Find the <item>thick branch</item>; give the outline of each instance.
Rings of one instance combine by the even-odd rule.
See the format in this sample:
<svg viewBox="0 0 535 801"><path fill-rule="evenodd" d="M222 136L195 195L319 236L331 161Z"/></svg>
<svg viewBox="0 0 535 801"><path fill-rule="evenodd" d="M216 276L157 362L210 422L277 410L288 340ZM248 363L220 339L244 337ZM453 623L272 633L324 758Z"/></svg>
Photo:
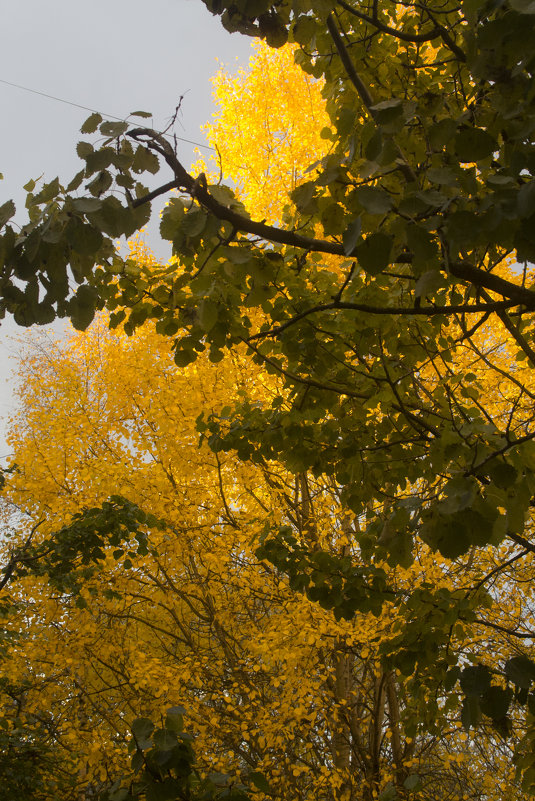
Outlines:
<svg viewBox="0 0 535 801"><path fill-rule="evenodd" d="M282 229L252 220L218 202L203 185L187 172L178 159L172 147L162 135L152 129L138 128L129 132L129 136L144 143L148 148L156 151L163 157L175 175L175 180L166 184L143 198L134 201L132 205L136 207L172 188L183 189L219 219L229 221L237 231L257 236L266 241L295 247L307 251L325 253L347 258L343 244L304 236L294 231ZM535 310L535 292L519 286L496 275L476 268L465 260L449 264L450 273L455 277L477 286L486 288L515 303L504 303L502 308L516 304L520 304L531 310ZM487 304L464 305L443 307L442 313L489 311L495 311ZM436 307L422 307L422 311L408 310L402 313L408 314L412 313L435 314L441 313ZM409 263L413 260L410 254L403 253L393 261L400 263Z"/></svg>
<svg viewBox="0 0 535 801"><path fill-rule="evenodd" d="M476 286L483 287L497 293L531 309L535 309L535 292L512 283L494 274L478 269L466 261L450 262L449 269L452 275Z"/></svg>
<svg viewBox="0 0 535 801"><path fill-rule="evenodd" d="M513 301L502 301L494 303L483 303L437 306L403 307L373 306L336 300L330 303L321 304L300 313L278 326L251 336L248 340L249 342L255 339L278 336L282 332L310 315L326 311L337 310L346 310L378 315L395 315L410 316L415 315L434 316L442 314L489 312L497 312L512 305L515 305Z"/></svg>
<svg viewBox="0 0 535 801"><path fill-rule="evenodd" d="M338 4L351 14L364 21L372 25L377 29L394 37L403 41L413 43L423 43L434 39L440 36L440 27L436 26L430 31L426 33L414 34L409 34L391 27L381 22L376 18L370 16L354 8L344 0L337 0Z"/></svg>
<svg viewBox="0 0 535 801"><path fill-rule="evenodd" d="M374 100L368 88L364 83L358 74L352 62L348 52L343 42L331 12L327 18L326 24L347 74L356 89L364 104L373 117L373 112L371 108L374 104Z"/></svg>
<svg viewBox="0 0 535 801"><path fill-rule="evenodd" d="M514 324L509 316L504 309L496 311L499 317L504 325L523 352L529 358L533 365L535 365L535 353L533 349L519 330ZM481 293L486 300L490 300L490 296L483 290Z"/></svg>
<svg viewBox="0 0 535 801"><path fill-rule="evenodd" d="M327 18L327 27L335 45L347 74L354 86L371 116L375 119L375 113L373 108L374 102L373 98L368 88L364 83L357 72L352 62L348 52L343 42L335 22L332 12ZM396 145L399 157L399 168L403 173L407 181L413 182L417 182L417 177L405 158L400 148Z"/></svg>

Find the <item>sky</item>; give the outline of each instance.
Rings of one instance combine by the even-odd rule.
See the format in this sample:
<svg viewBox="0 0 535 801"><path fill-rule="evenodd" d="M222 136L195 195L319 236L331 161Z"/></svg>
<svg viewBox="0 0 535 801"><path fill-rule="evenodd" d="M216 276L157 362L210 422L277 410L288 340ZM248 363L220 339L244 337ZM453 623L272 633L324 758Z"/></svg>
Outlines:
<svg viewBox="0 0 535 801"><path fill-rule="evenodd" d="M31 179L51 180L58 175L66 184L82 166L74 150L80 138L79 128L92 110L122 118L139 109L153 113L153 128L165 129L182 96L181 109L175 128L177 136L200 143L206 143L200 127L213 113L210 79L222 63L232 71L248 62L252 40L239 34L229 34L198 0L46 0L0 0L3 34L0 55L0 106L3 114L0 135L0 205L12 197L17 207L16 222L25 222L23 185ZM0 324L0 459L9 453L5 440L5 419L14 409L14 371L21 329L8 319ZM162 257L157 233L158 217L156 209L146 234L147 243ZM194 145L181 141L177 153L186 167L194 160ZM62 102L34 93L39 92L70 102Z"/></svg>

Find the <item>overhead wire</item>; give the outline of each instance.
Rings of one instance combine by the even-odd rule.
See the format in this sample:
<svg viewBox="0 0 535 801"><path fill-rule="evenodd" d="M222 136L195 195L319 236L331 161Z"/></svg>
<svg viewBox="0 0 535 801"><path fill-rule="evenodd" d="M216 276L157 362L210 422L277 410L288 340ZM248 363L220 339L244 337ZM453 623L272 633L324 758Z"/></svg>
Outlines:
<svg viewBox="0 0 535 801"><path fill-rule="evenodd" d="M35 89L0 78L0 83L34 94L68 105L93 113L98 113L104 118L117 120L122 122L126 120L127 118L111 114L105 113L78 103L73 102ZM171 138L206 149L216 152L216 148L180 136L174 135ZM165 135L165 132L158 132L161 133Z"/></svg>

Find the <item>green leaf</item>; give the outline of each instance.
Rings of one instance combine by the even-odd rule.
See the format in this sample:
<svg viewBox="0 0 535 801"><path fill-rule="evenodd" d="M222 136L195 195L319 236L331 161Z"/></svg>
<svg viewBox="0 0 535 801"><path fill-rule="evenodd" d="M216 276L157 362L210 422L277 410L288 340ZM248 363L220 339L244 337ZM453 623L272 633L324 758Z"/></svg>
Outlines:
<svg viewBox="0 0 535 801"><path fill-rule="evenodd" d="M80 158L85 160L90 153L91 155L94 151L94 148L89 142L81 141L76 145L76 150L77 154Z"/></svg>
<svg viewBox="0 0 535 801"><path fill-rule="evenodd" d="M495 485L502 489L506 489L514 485L518 477L518 473L515 467L503 461L493 460L487 467L486 471Z"/></svg>
<svg viewBox="0 0 535 801"><path fill-rule="evenodd" d="M194 206L188 211L187 211L182 220L181 229L187 236L196 237L201 234L205 227L207 219L207 215L205 211L198 206Z"/></svg>
<svg viewBox="0 0 535 801"><path fill-rule="evenodd" d="M389 194L383 190L375 187L362 187L354 191L355 195L360 205L370 214L384 214L391 210L393 206L392 200Z"/></svg>
<svg viewBox="0 0 535 801"><path fill-rule="evenodd" d="M321 221L326 235L335 235L340 233L344 230L345 216L344 210L340 204L336 203L330 203L323 211L321 215Z"/></svg>
<svg viewBox="0 0 535 801"><path fill-rule="evenodd" d="M83 213L87 212L96 211L102 207L102 200L92 197L81 197L73 199L73 207L78 211Z"/></svg>
<svg viewBox="0 0 535 801"><path fill-rule="evenodd" d="M367 237L365 241L358 246L355 251L360 265L364 270L372 275L376 275L387 267L389 263L392 246L392 238L388 235L381 232L377 232Z"/></svg>
<svg viewBox="0 0 535 801"><path fill-rule="evenodd" d="M535 682L535 663L524 655L520 655L509 659L505 665L505 672L507 677L518 687L529 689L532 682Z"/></svg>
<svg viewBox="0 0 535 801"><path fill-rule="evenodd" d="M258 771L255 771L248 774L248 780L254 784L260 791L266 794L271 794L271 789L269 783L263 773Z"/></svg>
<svg viewBox="0 0 535 801"><path fill-rule="evenodd" d="M461 687L464 693L468 696L481 696L490 686L491 674L487 666L481 665L474 665L466 668L461 672L460 681Z"/></svg>
<svg viewBox="0 0 535 801"><path fill-rule="evenodd" d="M283 19L278 13L272 10L268 13L259 15L258 23L262 37L266 39L267 44L271 47L275 48L279 48L285 45L288 40L288 33Z"/></svg>
<svg viewBox="0 0 535 801"><path fill-rule="evenodd" d="M436 150L442 149L453 137L457 129L457 124L454 119L446 118L434 124L429 128L428 136L431 146Z"/></svg>
<svg viewBox="0 0 535 801"><path fill-rule="evenodd" d="M15 214L16 210L15 203L11 200L9 200L0 206L0 227L3 227L14 214Z"/></svg>
<svg viewBox="0 0 535 801"><path fill-rule="evenodd" d="M82 284L77 290L76 294L71 300L69 304L69 309L72 325L77 330L84 331L90 324L94 318L95 310L95 305L97 298L97 292L95 288L86 284Z"/></svg>
<svg viewBox="0 0 535 801"><path fill-rule="evenodd" d="M136 173L149 172L155 175L159 170L159 161L157 156L146 147L142 145L139 145L135 152L132 164L132 170Z"/></svg>
<svg viewBox="0 0 535 801"><path fill-rule="evenodd" d="M353 254L361 233L361 218L357 217L351 222L342 235L342 242L345 255L350 256Z"/></svg>
<svg viewBox="0 0 535 801"><path fill-rule="evenodd" d="M181 706L174 706L166 710L166 729L178 733L183 730L183 717L186 710Z"/></svg>
<svg viewBox="0 0 535 801"><path fill-rule="evenodd" d="M421 784L421 777L417 774L411 774L404 780L403 785L407 790L412 791L417 789Z"/></svg>
<svg viewBox="0 0 535 801"><path fill-rule="evenodd" d="M102 243L103 238L101 233L98 229L75 218L71 218L66 228L66 236L69 243L74 250L81 255L95 257Z"/></svg>
<svg viewBox="0 0 535 801"><path fill-rule="evenodd" d="M99 125L102 121L102 115L97 112L94 112L87 118L83 124L80 129L81 133L87 134L94 133L97 129Z"/></svg>
<svg viewBox="0 0 535 801"><path fill-rule="evenodd" d="M199 322L203 330L207 333L211 330L216 323L218 318L218 304L206 298L200 302L198 309L198 314Z"/></svg>
<svg viewBox="0 0 535 801"><path fill-rule="evenodd" d="M138 110L138 111L131 112L129 116L135 116L143 118L150 118L153 116L151 112L143 111L142 110Z"/></svg>
<svg viewBox="0 0 535 801"><path fill-rule="evenodd" d="M34 198L33 202L36 204L44 204L49 202L57 197L60 191L59 179L57 177L52 181L45 184L42 189Z"/></svg>
<svg viewBox="0 0 535 801"><path fill-rule="evenodd" d="M427 262L432 260L437 256L438 250L437 245L432 235L426 229L419 225L412 224L407 226L406 233L408 247L413 256L414 263L419 267L427 266Z"/></svg>
<svg viewBox="0 0 535 801"><path fill-rule="evenodd" d="M477 726L481 720L481 711L477 697L473 696L469 696L464 699L461 712L461 721L463 726L467 731L471 728Z"/></svg>
<svg viewBox="0 0 535 801"><path fill-rule="evenodd" d="M379 795L379 801L396 801L399 797L395 787L392 783L388 783L384 789Z"/></svg>
<svg viewBox="0 0 535 801"><path fill-rule="evenodd" d="M403 114L403 103L401 99L397 98L392 98L387 100L377 103L370 107L374 117L380 125L385 125L395 120Z"/></svg>
<svg viewBox="0 0 535 801"><path fill-rule="evenodd" d="M521 14L530 15L535 15L535 0L510 0L510 4L513 9Z"/></svg>
<svg viewBox="0 0 535 801"><path fill-rule="evenodd" d="M522 219L530 217L535 213L535 179L532 180L522 185L518 193L518 202L517 204L519 215Z"/></svg>
<svg viewBox="0 0 535 801"><path fill-rule="evenodd" d="M83 169L77 173L69 183L66 188L67 193L74 191L79 188L85 176L85 169Z"/></svg>
<svg viewBox="0 0 535 801"><path fill-rule="evenodd" d="M486 131L480 128L462 128L455 137L455 150L461 162L475 162L491 156L498 146L495 139Z"/></svg>
<svg viewBox="0 0 535 801"><path fill-rule="evenodd" d="M291 199L299 211L304 214L313 214L317 209L317 202L314 196L316 191L316 184L313 182L305 182L296 188L291 194Z"/></svg>
<svg viewBox="0 0 535 801"><path fill-rule="evenodd" d="M316 31L316 22L313 16L300 15L297 20L292 29L293 39L302 46L306 46L312 39Z"/></svg>
<svg viewBox="0 0 535 801"><path fill-rule="evenodd" d="M150 738L154 729L154 724L149 718L137 718L132 724L131 730L137 743L142 750L145 750L151 743Z"/></svg>
<svg viewBox="0 0 535 801"><path fill-rule="evenodd" d="M441 273L437 270L430 270L423 273L416 282L414 291L416 297L425 297L432 294L439 289L444 287L446 284L445 280Z"/></svg>
<svg viewBox="0 0 535 801"><path fill-rule="evenodd" d="M486 691L481 698L480 703L481 712L494 720L500 720L506 717L513 695L511 688L504 688L496 686L491 686Z"/></svg>
<svg viewBox="0 0 535 801"><path fill-rule="evenodd" d="M217 202L226 207L231 207L236 201L233 191L228 187L224 185L211 185L207 188L210 194Z"/></svg>
<svg viewBox="0 0 535 801"><path fill-rule="evenodd" d="M128 129L129 125L127 122L120 122L104 121L100 126L100 132L103 136L110 137L116 137L120 136L125 133Z"/></svg>
<svg viewBox="0 0 535 801"><path fill-rule="evenodd" d="M152 740L155 747L163 751L167 751L170 750L176 746L178 741L176 733L169 731L166 729L157 729L152 736Z"/></svg>

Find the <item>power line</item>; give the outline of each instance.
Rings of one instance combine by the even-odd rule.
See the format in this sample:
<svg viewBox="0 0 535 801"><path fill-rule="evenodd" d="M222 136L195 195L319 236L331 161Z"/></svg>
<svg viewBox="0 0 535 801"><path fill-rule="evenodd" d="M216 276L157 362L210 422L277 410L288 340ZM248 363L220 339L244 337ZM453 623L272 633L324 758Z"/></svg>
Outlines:
<svg viewBox="0 0 535 801"><path fill-rule="evenodd" d="M93 113L99 113L103 117L120 121L124 121L126 119L112 114L107 114L86 106L37 90L18 84L0 78L0 83L31 93L68 105ZM178 140L191 144L204 149L209 149L215 152L216 148L188 139L178 136L172 136Z"/></svg>

